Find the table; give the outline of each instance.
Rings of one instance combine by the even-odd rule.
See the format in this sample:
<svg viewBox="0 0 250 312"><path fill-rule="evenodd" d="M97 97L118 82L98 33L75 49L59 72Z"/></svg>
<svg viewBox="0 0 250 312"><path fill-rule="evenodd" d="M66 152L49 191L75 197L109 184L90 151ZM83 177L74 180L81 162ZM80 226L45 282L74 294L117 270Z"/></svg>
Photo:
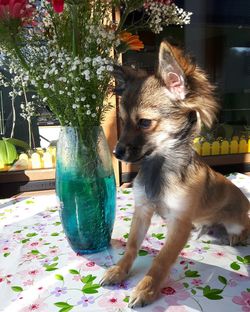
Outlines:
<svg viewBox="0 0 250 312"><path fill-rule="evenodd" d="M152 260L163 244L167 231L165 224L158 216L154 217L149 231L140 250L128 280L119 285L107 287L100 287L99 282L106 268L116 263L123 253L127 238L133 211L133 194L132 189L122 189L118 189L116 221L112 238L112 247L101 253L83 256L76 255L69 247L64 235L61 225L58 212L58 206L55 194L51 194L44 196L30 196L0 200L0 253L0 311L9 312L50 312L85 311L89 312L116 311L133 311L126 306L132 289L146 272ZM225 236L220 228L216 228L195 241L195 233L182 251L167 280L163 287L160 297L155 303L143 308L136 308L135 311L169 312L200 311L208 312L215 311L250 311L250 244L234 248L229 246L222 245ZM228 177L250 198L250 177L239 174L232 174Z"/></svg>

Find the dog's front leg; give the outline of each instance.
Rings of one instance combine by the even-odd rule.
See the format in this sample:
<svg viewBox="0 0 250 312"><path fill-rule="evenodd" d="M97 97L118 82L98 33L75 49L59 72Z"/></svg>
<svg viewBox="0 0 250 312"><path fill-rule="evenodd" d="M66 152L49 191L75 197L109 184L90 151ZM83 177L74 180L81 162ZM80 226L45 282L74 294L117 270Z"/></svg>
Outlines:
<svg viewBox="0 0 250 312"><path fill-rule="evenodd" d="M145 212L145 208L141 207L136 207L132 220L131 228L124 256L121 258L117 264L106 271L101 281L101 285L106 285L119 283L126 279L128 273L131 268L134 261L137 255L137 252L144 238L149 227L153 212L153 209Z"/></svg>
<svg viewBox="0 0 250 312"><path fill-rule="evenodd" d="M154 260L152 265L150 269L146 275L138 284L134 290L130 298L129 305L130 309L136 306L142 306L146 305L150 303L156 299L160 291L161 286L169 272L170 268L177 258L180 252L185 245L187 241L192 228L191 222L178 220L179 219L172 219L168 227L167 239L164 245Z"/></svg>

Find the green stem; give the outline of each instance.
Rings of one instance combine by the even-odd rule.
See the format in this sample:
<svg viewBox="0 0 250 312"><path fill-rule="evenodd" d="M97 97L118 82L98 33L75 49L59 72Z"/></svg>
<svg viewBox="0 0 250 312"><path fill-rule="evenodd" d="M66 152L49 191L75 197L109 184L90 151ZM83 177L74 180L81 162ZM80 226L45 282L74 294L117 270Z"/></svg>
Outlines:
<svg viewBox="0 0 250 312"><path fill-rule="evenodd" d="M204 311L201 305L198 300L193 297L191 298L196 302L199 307L201 312L203 312Z"/></svg>
<svg viewBox="0 0 250 312"><path fill-rule="evenodd" d="M73 57L76 57L78 54L78 47L77 42L78 36L77 21L78 19L76 7L73 3L71 6L71 10L72 24L72 49Z"/></svg>

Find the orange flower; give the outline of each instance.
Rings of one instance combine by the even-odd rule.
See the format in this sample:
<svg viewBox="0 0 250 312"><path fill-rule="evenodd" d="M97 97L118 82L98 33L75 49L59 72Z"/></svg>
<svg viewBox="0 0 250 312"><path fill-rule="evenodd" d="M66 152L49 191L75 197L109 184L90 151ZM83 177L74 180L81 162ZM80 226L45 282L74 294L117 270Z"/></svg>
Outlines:
<svg viewBox="0 0 250 312"><path fill-rule="evenodd" d="M133 35L129 32L122 32L119 37L120 37L120 40L126 44L130 50L138 51L144 48L144 45L142 41L140 40L138 35Z"/></svg>

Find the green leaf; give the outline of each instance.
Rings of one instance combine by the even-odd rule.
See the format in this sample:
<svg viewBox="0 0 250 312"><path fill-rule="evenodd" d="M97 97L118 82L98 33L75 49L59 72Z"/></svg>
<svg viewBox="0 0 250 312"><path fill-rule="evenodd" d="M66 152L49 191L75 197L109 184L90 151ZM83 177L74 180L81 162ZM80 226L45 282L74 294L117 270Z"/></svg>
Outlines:
<svg viewBox="0 0 250 312"><path fill-rule="evenodd" d="M239 270L240 269L240 265L236 262L234 262L230 264L230 267L234 270Z"/></svg>
<svg viewBox="0 0 250 312"><path fill-rule="evenodd" d="M248 256L245 256L243 261L245 265L246 264L250 264L250 255L246 255Z"/></svg>
<svg viewBox="0 0 250 312"><path fill-rule="evenodd" d="M79 275L81 273L79 271L72 269L70 269L69 272L71 274Z"/></svg>
<svg viewBox="0 0 250 312"><path fill-rule="evenodd" d="M75 307L73 306L68 306L70 307L66 307L59 310L58 312L67 312L73 309Z"/></svg>
<svg viewBox="0 0 250 312"><path fill-rule="evenodd" d="M56 262L55 263L48 265L44 265L47 267L55 267L59 264Z"/></svg>
<svg viewBox="0 0 250 312"><path fill-rule="evenodd" d="M144 250L139 250L138 254L140 255L138 256L146 256L148 253L148 251Z"/></svg>
<svg viewBox="0 0 250 312"><path fill-rule="evenodd" d="M25 244L25 243L30 241L30 239L24 239L20 242L24 244Z"/></svg>
<svg viewBox="0 0 250 312"><path fill-rule="evenodd" d="M29 237L33 237L39 235L36 233L29 233L25 236Z"/></svg>
<svg viewBox="0 0 250 312"><path fill-rule="evenodd" d="M6 141L16 146L16 147L20 147L21 148L25 151L29 150L30 148L30 147L25 141L13 138L7 138Z"/></svg>
<svg viewBox="0 0 250 312"><path fill-rule="evenodd" d="M34 200L30 199L29 199L24 202L27 204L33 204L34 202Z"/></svg>
<svg viewBox="0 0 250 312"><path fill-rule="evenodd" d="M222 276L218 276L218 279L222 284L227 285L227 279L226 278Z"/></svg>
<svg viewBox="0 0 250 312"><path fill-rule="evenodd" d="M38 250L31 250L31 254L36 255L40 253Z"/></svg>
<svg viewBox="0 0 250 312"><path fill-rule="evenodd" d="M127 239L129 235L128 233L127 233L122 236L126 239Z"/></svg>
<svg viewBox="0 0 250 312"><path fill-rule="evenodd" d="M208 285L203 288L203 293L204 295L209 293L211 290L210 286Z"/></svg>
<svg viewBox="0 0 250 312"><path fill-rule="evenodd" d="M50 236L59 236L59 233L55 232L50 234L52 235Z"/></svg>
<svg viewBox="0 0 250 312"><path fill-rule="evenodd" d="M238 256L237 255L237 260L242 263L244 262L244 259L242 257Z"/></svg>
<svg viewBox="0 0 250 312"><path fill-rule="evenodd" d="M122 300L127 303L129 302L129 298L131 297L127 296Z"/></svg>
<svg viewBox="0 0 250 312"><path fill-rule="evenodd" d="M96 278L96 276L92 276L91 274L89 275L85 276L87 277L82 277L81 280L83 283L89 284L93 282Z"/></svg>
<svg viewBox="0 0 250 312"><path fill-rule="evenodd" d="M207 286L203 288L203 295L207 298L213 300L218 300L222 298L219 294L220 294L224 291L221 289L211 289L210 286ZM220 296L221 298L219 298Z"/></svg>
<svg viewBox="0 0 250 312"><path fill-rule="evenodd" d="M15 292L22 292L23 290L23 288L19 286L12 286L11 289Z"/></svg>
<svg viewBox="0 0 250 312"><path fill-rule="evenodd" d="M157 234L153 233L152 236L153 237L157 238L159 240L165 239L165 237L163 233L159 233Z"/></svg>
<svg viewBox="0 0 250 312"><path fill-rule="evenodd" d="M55 303L54 304L54 305L60 308L61 308L67 307L72 306L70 305L66 302L57 302Z"/></svg>
<svg viewBox="0 0 250 312"><path fill-rule="evenodd" d="M52 268L48 267L48 269L47 267L45 271L48 271L46 272L57 270L59 268Z"/></svg>
<svg viewBox="0 0 250 312"><path fill-rule="evenodd" d="M58 281L59 280L64 281L64 277L62 275L58 274L56 274L55 277Z"/></svg>
<svg viewBox="0 0 250 312"><path fill-rule="evenodd" d="M126 208L120 208L120 211L126 211L128 209Z"/></svg>
<svg viewBox="0 0 250 312"><path fill-rule="evenodd" d="M185 282L184 281L183 286L186 288L190 287L189 286L189 284Z"/></svg>
<svg viewBox="0 0 250 312"><path fill-rule="evenodd" d="M61 222L57 222L53 223L53 225L57 226L61 225Z"/></svg>
<svg viewBox="0 0 250 312"><path fill-rule="evenodd" d="M124 216L123 221L131 221L131 218L127 217L125 217Z"/></svg>
<svg viewBox="0 0 250 312"><path fill-rule="evenodd" d="M196 293L197 293L195 289L192 289L191 292L194 296Z"/></svg>
<svg viewBox="0 0 250 312"><path fill-rule="evenodd" d="M186 271L185 272L185 276L188 277L194 278L195 277L200 277L200 273L199 275L198 271L194 271L188 270Z"/></svg>
<svg viewBox="0 0 250 312"><path fill-rule="evenodd" d="M125 194L130 194L131 192L131 191L124 189L122 189L122 193Z"/></svg>
<svg viewBox="0 0 250 312"><path fill-rule="evenodd" d="M45 264L47 265L45 265L43 266L47 269L44 271L53 271L59 269L56 267L58 264L59 263L54 263L50 265Z"/></svg>
<svg viewBox="0 0 250 312"><path fill-rule="evenodd" d="M53 213L58 211L58 209L51 209L48 211Z"/></svg>
<svg viewBox="0 0 250 312"><path fill-rule="evenodd" d="M22 232L22 230L18 230L13 233L18 234Z"/></svg>
<svg viewBox="0 0 250 312"><path fill-rule="evenodd" d="M189 248L190 246L190 244L187 244L183 247L185 248Z"/></svg>
<svg viewBox="0 0 250 312"><path fill-rule="evenodd" d="M7 257L11 254L9 253L4 253L3 256L5 257Z"/></svg>
<svg viewBox="0 0 250 312"><path fill-rule="evenodd" d="M84 285L83 289L82 287L82 292L86 294L92 294L97 293L99 292L95 289L97 289L101 287L99 284L91 284L93 283Z"/></svg>
<svg viewBox="0 0 250 312"><path fill-rule="evenodd" d="M53 258L53 261L56 261L60 258L57 256Z"/></svg>
<svg viewBox="0 0 250 312"><path fill-rule="evenodd" d="M250 292L250 288L245 289L248 291L246 292Z"/></svg>
<svg viewBox="0 0 250 312"><path fill-rule="evenodd" d="M214 300L219 300L223 299L223 297L219 295L211 293L211 294L204 295L207 299Z"/></svg>

